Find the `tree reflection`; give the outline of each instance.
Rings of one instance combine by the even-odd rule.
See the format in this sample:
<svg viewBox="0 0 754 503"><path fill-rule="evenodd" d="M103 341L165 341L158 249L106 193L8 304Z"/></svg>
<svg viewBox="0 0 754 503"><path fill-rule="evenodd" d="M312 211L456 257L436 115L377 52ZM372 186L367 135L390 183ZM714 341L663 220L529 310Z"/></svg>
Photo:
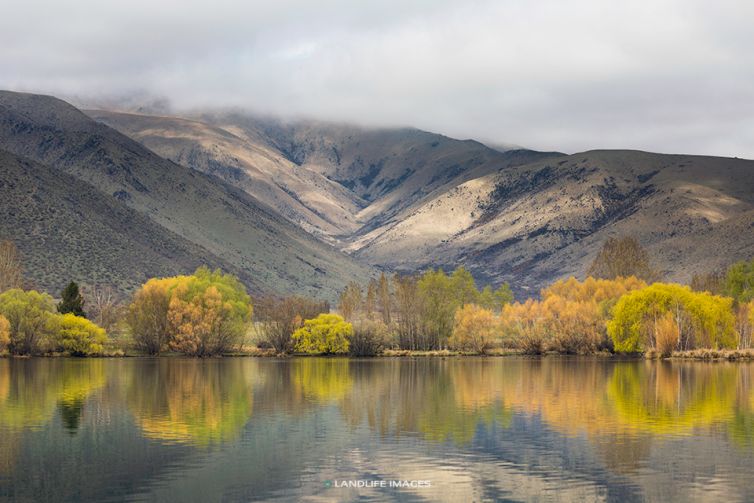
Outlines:
<svg viewBox="0 0 754 503"><path fill-rule="evenodd" d="M49 422L59 404L63 414L69 414L66 424L73 432L77 429L85 401L95 391L105 385L106 377L103 362L99 360L84 361L76 360L40 361L0 361L0 424L5 429L16 431L28 429L37 429ZM74 417L65 409L76 408Z"/></svg>
<svg viewBox="0 0 754 503"><path fill-rule="evenodd" d="M677 435L690 433L694 429L728 421L732 418L736 405L736 380L739 368L731 365L658 362L642 362L638 364L617 364L607 388L607 395L614 407L617 418L629 428L645 432Z"/></svg>
<svg viewBox="0 0 754 503"><path fill-rule="evenodd" d="M236 437L252 415L252 385L247 362L240 359L210 360L192 359L156 359L131 368L132 372L126 391L126 400L129 408L146 437L166 441L206 445L226 441Z"/></svg>
<svg viewBox="0 0 754 503"><path fill-rule="evenodd" d="M425 439L435 442L451 441L460 445L469 444L480 426L490 427L494 424L508 426L512 414L503 404L499 374L494 364L487 365L482 361L452 362L432 360L424 361L387 360L379 362L364 362L354 368L353 373L354 384L351 393L345 395L340 404L344 419L354 429L365 422L373 431L377 431L382 436L399 436L410 433L421 434Z"/></svg>
<svg viewBox="0 0 754 503"><path fill-rule="evenodd" d="M24 433L30 430L38 430L50 423L55 413L56 407L60 407L64 428L71 434L75 434L78 429L86 401L97 390L103 387L107 381L103 361L59 360L31 361L27 360L0 360L0 433L2 437L0 444L0 474L10 473L20 452Z"/></svg>

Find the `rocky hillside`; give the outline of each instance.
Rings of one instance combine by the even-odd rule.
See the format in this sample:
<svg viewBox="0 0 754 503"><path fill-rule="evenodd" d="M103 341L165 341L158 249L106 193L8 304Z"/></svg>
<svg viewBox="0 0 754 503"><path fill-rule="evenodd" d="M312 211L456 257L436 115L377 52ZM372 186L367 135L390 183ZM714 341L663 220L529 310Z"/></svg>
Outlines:
<svg viewBox="0 0 754 503"><path fill-rule="evenodd" d="M265 141L250 139L246 133L229 128L225 129L195 120L172 117L141 115L93 110L87 112L91 117L120 131L162 156L177 163L217 177L240 188L275 209L279 214L308 231L323 236L347 235L359 228L355 217L367 203L351 191L317 172L294 163Z"/></svg>
<svg viewBox="0 0 754 503"><path fill-rule="evenodd" d="M0 150L0 223L0 237L13 239L22 252L25 272L31 286L57 293L72 279L92 285L118 285L122 291L132 290L149 278L154 276L180 274L204 264L214 264L241 275L245 272L236 269L192 243L158 225L148 218L114 198L101 193L92 186L61 171Z"/></svg>
<svg viewBox="0 0 754 503"><path fill-rule="evenodd" d="M394 268L410 270L435 265L451 267L464 263L481 279L494 282L508 280L521 291L534 290L555 279L570 275L582 276L604 240L609 236L634 235L648 248L657 268L670 280L687 281L693 273L723 267L734 261L754 255L754 161L699 156L665 155L634 151L592 151L497 171L462 183L432 196L396 216L393 223L374 230L351 244L350 251L364 260Z"/></svg>
<svg viewBox="0 0 754 503"><path fill-rule="evenodd" d="M331 238L333 242L342 242L387 222L392 216L441 187L484 174L504 166L518 165L561 154L536 152L523 149L501 152L489 148L475 141L463 141L415 129L367 129L354 126L311 121L289 122L236 113L205 113L190 120L172 117L117 113L92 110L87 114L140 142L162 156L189 167L218 176L273 206L285 217L311 231Z"/></svg>
<svg viewBox="0 0 754 503"><path fill-rule="evenodd" d="M0 149L48 167L91 186L93 197L106 197L121 204L151 222L150 232L155 229L177 237L185 244L185 260L191 264L214 258L212 265L220 265L237 272L254 291L299 292L330 299L351 279L366 280L372 271L314 237L244 191L217 178L182 166L163 158L115 130L90 118L69 104L52 97L0 91ZM96 259L100 269L112 267L115 251L107 248L116 246L103 236L92 236L104 251ZM29 256L44 256L53 239L41 237L37 240L22 242L22 252ZM4 224L14 240L27 231L21 220ZM134 276L131 283L143 275L137 259L127 262ZM35 280L48 287L40 271L29 268L28 273ZM12 171L4 169L0 175L3 184L13 184ZM60 267L60 277L67 276L64 259L49 267ZM107 221L106 226L117 229L121 222ZM85 207L80 210L85 218L89 216Z"/></svg>

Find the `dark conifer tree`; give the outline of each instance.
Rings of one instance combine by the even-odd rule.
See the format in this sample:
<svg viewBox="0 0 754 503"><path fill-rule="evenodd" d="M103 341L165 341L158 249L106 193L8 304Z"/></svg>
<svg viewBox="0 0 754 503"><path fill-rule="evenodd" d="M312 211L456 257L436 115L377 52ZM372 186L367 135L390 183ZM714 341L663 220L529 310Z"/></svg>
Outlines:
<svg viewBox="0 0 754 503"><path fill-rule="evenodd" d="M76 283L72 281L68 285L61 293L62 300L57 307L58 311L62 314L71 313L83 317L87 317L83 310L84 306L84 299L80 292L79 287Z"/></svg>

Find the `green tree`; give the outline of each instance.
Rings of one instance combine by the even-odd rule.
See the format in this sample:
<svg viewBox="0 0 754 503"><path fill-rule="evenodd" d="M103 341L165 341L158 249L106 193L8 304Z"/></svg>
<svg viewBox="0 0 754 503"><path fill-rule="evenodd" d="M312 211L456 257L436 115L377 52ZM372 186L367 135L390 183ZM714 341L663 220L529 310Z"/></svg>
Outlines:
<svg viewBox="0 0 754 503"><path fill-rule="evenodd" d="M745 303L754 300L754 258L750 261L741 261L734 264L727 270L725 277L723 290L725 294L733 298L736 303Z"/></svg>
<svg viewBox="0 0 754 503"><path fill-rule="evenodd" d="M474 304L478 303L479 297L479 292L476 287L474 278L469 271L461 266L454 271L450 277L450 282L449 286L453 296L456 307L461 307L468 304Z"/></svg>
<svg viewBox="0 0 754 503"><path fill-rule="evenodd" d="M75 282L71 281L61 293L62 300L57 307L58 312L62 314L71 313L77 316L86 318L86 315L83 309L85 302L80 292L79 287Z"/></svg>
<svg viewBox="0 0 754 503"><path fill-rule="evenodd" d="M340 354L349 352L349 341L353 333L353 326L342 317L336 314L323 313L313 319L306 320L303 327L295 331L293 335L296 351L317 354Z"/></svg>
<svg viewBox="0 0 754 503"><path fill-rule="evenodd" d="M458 300L459 296L454 293L451 280L442 269L426 271L418 281L418 292L422 299L422 310L421 314L424 339L420 345L420 349L436 349L442 347L451 335L455 311L458 306Z"/></svg>
<svg viewBox="0 0 754 503"><path fill-rule="evenodd" d="M59 348L69 353L74 356L84 356L102 353L104 345L107 341L107 336L105 330L85 318L76 315L72 313L67 313L56 317L54 324L55 339Z"/></svg>
<svg viewBox="0 0 754 503"><path fill-rule="evenodd" d="M50 295L31 290L25 291L18 289L12 289L0 294L0 315L4 316L9 322L10 341L9 350L15 354L34 354L43 352L51 334L51 324L54 320L55 306L53 299Z"/></svg>
<svg viewBox="0 0 754 503"><path fill-rule="evenodd" d="M481 306L499 314L504 306L513 302L514 298L513 294L508 283L503 283L497 290L493 290L490 285L485 286L483 290L479 294L477 303Z"/></svg>
<svg viewBox="0 0 754 503"><path fill-rule="evenodd" d="M653 281L658 275L651 266L648 253L634 237L611 238L607 239L587 271L587 275L602 279L612 279L633 276L648 282Z"/></svg>

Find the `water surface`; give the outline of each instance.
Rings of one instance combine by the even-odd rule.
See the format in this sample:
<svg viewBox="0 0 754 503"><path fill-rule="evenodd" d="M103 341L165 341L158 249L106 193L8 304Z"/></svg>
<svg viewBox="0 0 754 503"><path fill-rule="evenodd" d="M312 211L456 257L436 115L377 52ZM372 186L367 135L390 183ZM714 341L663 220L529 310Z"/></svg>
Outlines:
<svg viewBox="0 0 754 503"><path fill-rule="evenodd" d="M319 358L268 359L234 358L204 360L168 358L162 359L0 359L0 499L16 501L248 501L255 500L546 501L637 500L665 501L754 500L754 365L746 363L661 362L555 358L376 359L358 360ZM366 481L373 485L395 481L421 481L425 487L336 488L351 481Z"/></svg>

